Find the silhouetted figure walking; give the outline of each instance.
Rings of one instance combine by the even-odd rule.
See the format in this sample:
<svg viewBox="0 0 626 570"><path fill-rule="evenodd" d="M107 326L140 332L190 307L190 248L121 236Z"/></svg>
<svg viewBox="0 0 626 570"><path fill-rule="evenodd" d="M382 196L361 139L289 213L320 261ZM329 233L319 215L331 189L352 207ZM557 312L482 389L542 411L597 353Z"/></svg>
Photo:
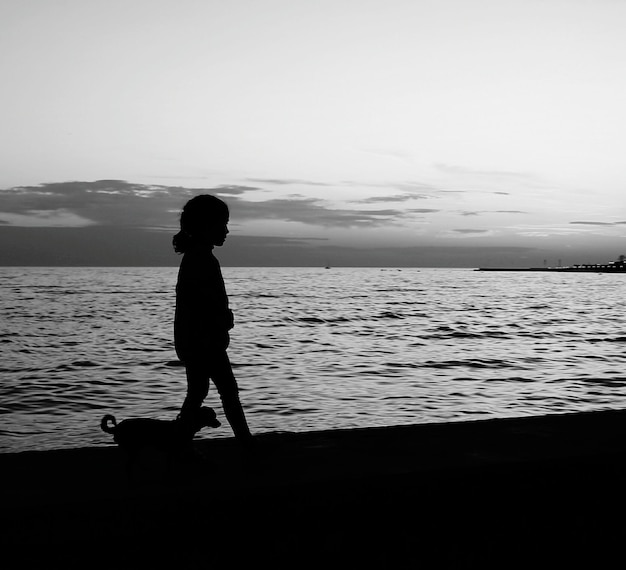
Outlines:
<svg viewBox="0 0 626 570"><path fill-rule="evenodd" d="M229 331L234 325L233 313L230 309L219 262L213 254L213 246L222 246L228 233L229 211L227 205L219 198L209 195L199 195L188 201L181 212L180 223L181 230L173 239L173 245L176 252L184 254L179 270L176 291L176 308L174 330L175 346L178 358L185 364L187 383L187 393L180 412L180 420L191 422L198 413L208 393L211 379L219 392L226 417L237 439L246 444L251 442L251 436L239 397L238 387L227 352L230 340Z"/></svg>

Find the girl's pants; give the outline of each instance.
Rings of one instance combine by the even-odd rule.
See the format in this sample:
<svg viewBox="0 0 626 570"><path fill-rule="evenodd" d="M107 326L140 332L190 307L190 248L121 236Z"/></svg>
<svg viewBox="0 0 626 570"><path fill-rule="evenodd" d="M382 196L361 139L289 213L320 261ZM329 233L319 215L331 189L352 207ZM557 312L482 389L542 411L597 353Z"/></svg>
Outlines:
<svg viewBox="0 0 626 570"><path fill-rule="evenodd" d="M209 350L199 358L188 359L184 361L187 379L187 393L181 409L180 418L185 419L199 410L208 393L210 381L214 383L220 396L225 415L237 439L245 439L250 437L250 432L240 400L238 386L232 370L231 364L226 350Z"/></svg>

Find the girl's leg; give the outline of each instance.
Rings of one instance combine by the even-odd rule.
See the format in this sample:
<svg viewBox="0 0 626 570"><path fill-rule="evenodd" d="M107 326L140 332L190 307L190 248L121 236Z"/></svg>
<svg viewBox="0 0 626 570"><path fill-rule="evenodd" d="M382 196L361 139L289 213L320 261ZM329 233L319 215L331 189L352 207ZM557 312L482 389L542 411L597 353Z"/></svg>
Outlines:
<svg viewBox="0 0 626 570"><path fill-rule="evenodd" d="M208 393L209 387L210 370L208 366L199 362L187 362L185 365L187 381L187 393L185 399L181 408L180 417L184 419L192 416L199 411L202 404Z"/></svg>
<svg viewBox="0 0 626 570"><path fill-rule="evenodd" d="M220 395L225 415L233 431L236 438L241 441L250 441L251 435L247 422L239 397L238 387L226 350L214 356L211 377Z"/></svg>

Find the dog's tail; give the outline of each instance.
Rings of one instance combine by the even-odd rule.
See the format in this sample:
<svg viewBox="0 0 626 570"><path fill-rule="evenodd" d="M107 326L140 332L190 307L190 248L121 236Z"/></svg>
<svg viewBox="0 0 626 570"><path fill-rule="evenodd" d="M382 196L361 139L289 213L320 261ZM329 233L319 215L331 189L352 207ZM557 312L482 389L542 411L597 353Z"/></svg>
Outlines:
<svg viewBox="0 0 626 570"><path fill-rule="evenodd" d="M101 429L105 432L111 434L115 434L115 429L117 426L116 418L112 415L108 414L102 418L101 423ZM109 422L113 423L113 427L109 427Z"/></svg>

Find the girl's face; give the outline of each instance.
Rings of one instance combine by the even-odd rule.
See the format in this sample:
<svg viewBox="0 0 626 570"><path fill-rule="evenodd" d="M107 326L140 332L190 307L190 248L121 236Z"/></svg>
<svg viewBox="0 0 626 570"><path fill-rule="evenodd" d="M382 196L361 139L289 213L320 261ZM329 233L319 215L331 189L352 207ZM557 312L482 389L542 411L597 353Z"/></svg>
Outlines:
<svg viewBox="0 0 626 570"><path fill-rule="evenodd" d="M213 226L211 230L210 235L211 244L215 246L222 246L224 243L229 232L228 227L229 219L227 218L221 222L217 223Z"/></svg>

